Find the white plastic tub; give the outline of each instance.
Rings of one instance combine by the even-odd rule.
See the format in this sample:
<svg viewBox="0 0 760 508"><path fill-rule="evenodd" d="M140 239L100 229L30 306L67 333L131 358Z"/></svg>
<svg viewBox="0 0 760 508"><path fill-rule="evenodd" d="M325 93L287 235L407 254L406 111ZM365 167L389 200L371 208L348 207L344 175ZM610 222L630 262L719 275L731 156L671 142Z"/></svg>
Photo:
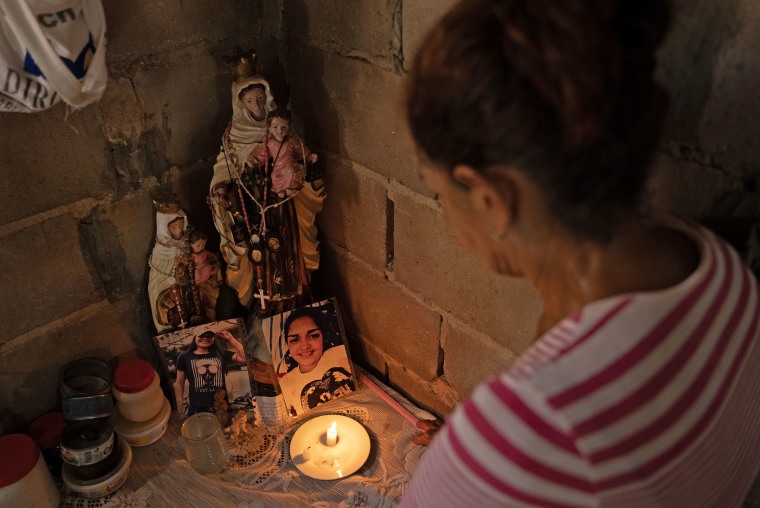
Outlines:
<svg viewBox="0 0 760 508"><path fill-rule="evenodd" d="M160 439L166 431L171 414L171 406L168 400L164 397L164 402L159 412L150 420L143 422L137 422L131 421L125 418L120 413L118 404L111 418L111 423L115 432L131 446L137 447L149 445Z"/></svg>

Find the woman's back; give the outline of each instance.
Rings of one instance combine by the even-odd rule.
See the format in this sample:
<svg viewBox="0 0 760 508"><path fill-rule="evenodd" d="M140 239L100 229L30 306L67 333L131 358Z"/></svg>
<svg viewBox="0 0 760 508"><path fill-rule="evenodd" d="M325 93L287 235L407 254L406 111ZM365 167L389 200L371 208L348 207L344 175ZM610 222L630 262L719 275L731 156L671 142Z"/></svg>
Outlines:
<svg viewBox="0 0 760 508"><path fill-rule="evenodd" d="M760 466L760 388L755 367L760 364L760 339L758 285L734 251L707 231L699 230L703 257L697 270L681 284L663 291L623 295L591 304L577 315L564 320L536 342L509 373L480 386L457 412L426 455L405 498L406 506L615 506L740 506Z"/></svg>

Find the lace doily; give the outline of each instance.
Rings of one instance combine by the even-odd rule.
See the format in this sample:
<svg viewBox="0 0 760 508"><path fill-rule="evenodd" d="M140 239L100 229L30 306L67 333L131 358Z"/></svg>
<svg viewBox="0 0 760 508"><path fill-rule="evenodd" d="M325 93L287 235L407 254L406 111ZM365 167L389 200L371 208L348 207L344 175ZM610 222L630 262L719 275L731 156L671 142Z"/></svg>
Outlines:
<svg viewBox="0 0 760 508"><path fill-rule="evenodd" d="M110 496L93 500L84 499L64 491L61 504L62 508L172 508L177 506L249 508L304 507L324 508L338 506L342 508L391 508L397 505L424 450L410 441L419 431L371 391L366 389L321 406L316 411L295 419L280 427L254 427L244 434L228 441L230 456L228 467L217 475L199 476L185 460L178 420L172 420L167 432L161 440L149 446L133 449L134 456L129 478L123 487ZM372 447L369 459L355 474L339 480L319 481L302 475L292 463L289 452L290 442L294 432L303 421L322 414L340 414L356 420L368 430Z"/></svg>

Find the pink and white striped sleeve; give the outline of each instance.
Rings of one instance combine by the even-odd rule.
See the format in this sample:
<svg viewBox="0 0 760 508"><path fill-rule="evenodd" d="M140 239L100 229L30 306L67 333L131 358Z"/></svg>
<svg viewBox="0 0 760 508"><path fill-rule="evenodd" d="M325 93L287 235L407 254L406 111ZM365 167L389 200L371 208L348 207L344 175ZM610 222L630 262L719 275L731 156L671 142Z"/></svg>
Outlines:
<svg viewBox="0 0 760 508"><path fill-rule="evenodd" d="M506 374L477 387L470 399L457 409L425 454L402 500L402 507L500 507L509 506L574 507L595 505L594 488L590 480L588 465L578 453L568 431L559 427L556 416L530 385Z"/></svg>

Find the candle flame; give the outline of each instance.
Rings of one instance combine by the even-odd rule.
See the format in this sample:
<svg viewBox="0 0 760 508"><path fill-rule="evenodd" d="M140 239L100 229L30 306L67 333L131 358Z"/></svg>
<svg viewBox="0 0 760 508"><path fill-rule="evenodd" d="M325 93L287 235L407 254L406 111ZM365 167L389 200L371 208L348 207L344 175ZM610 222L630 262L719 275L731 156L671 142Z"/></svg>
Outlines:
<svg viewBox="0 0 760 508"><path fill-rule="evenodd" d="M333 421L331 426L327 429L325 445L329 446L334 446L337 442L337 428L336 421Z"/></svg>

